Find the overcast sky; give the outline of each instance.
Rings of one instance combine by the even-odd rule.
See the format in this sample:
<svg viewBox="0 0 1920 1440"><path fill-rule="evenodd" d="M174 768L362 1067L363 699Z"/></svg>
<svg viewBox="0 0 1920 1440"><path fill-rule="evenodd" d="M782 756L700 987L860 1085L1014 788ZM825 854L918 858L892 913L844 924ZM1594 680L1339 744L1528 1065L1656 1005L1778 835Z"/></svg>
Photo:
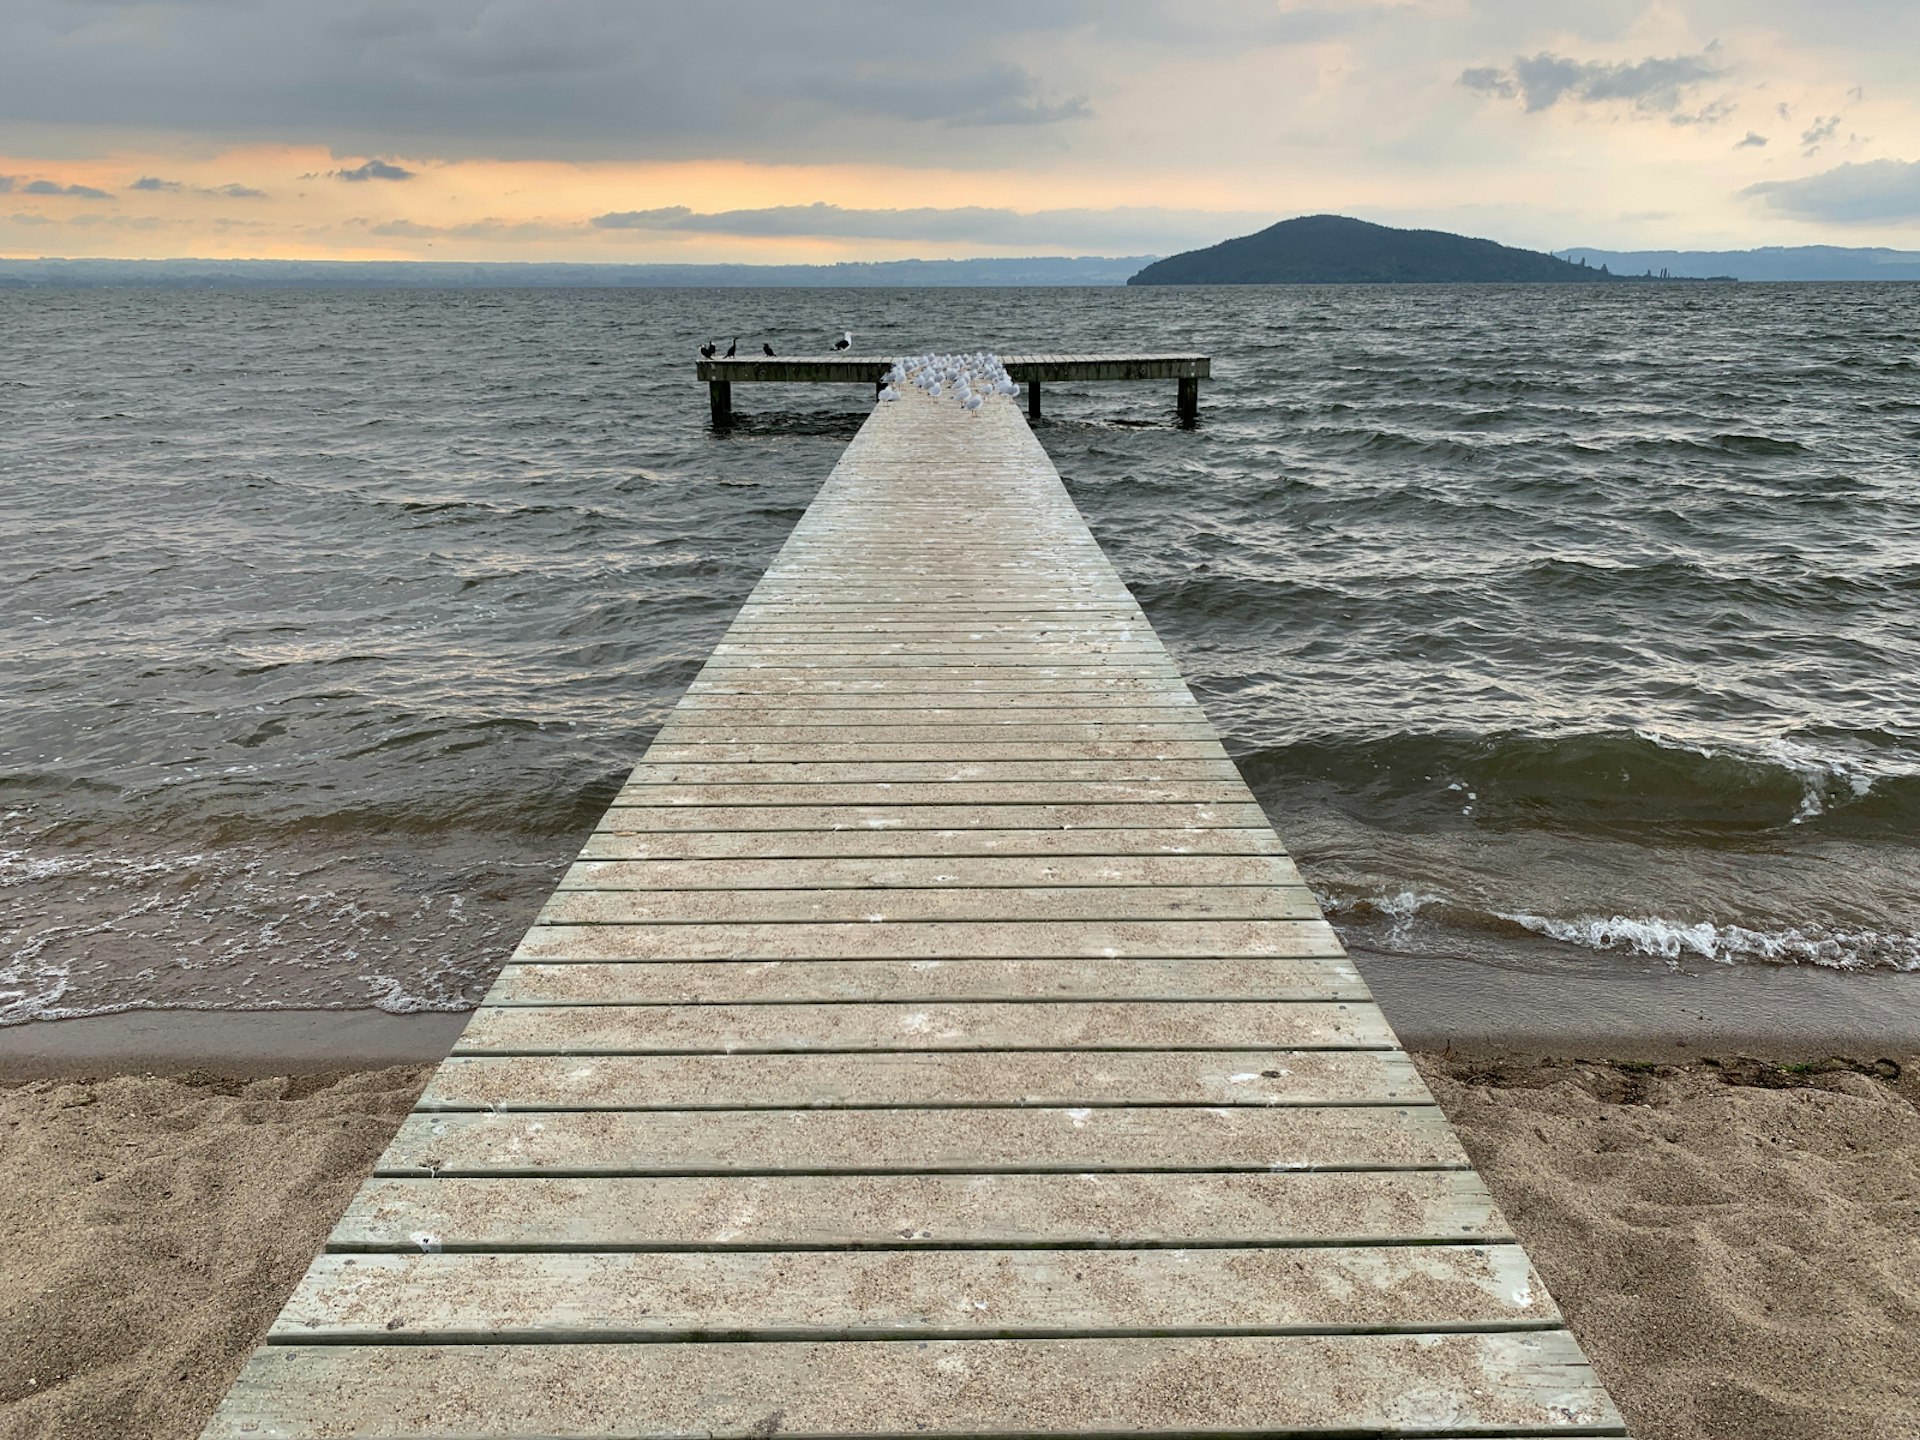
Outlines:
<svg viewBox="0 0 1920 1440"><path fill-rule="evenodd" d="M823 0L0 0L0 253L12 255L217 256L654 261L795 261L1014 254L1167 254L1315 211L1463 231L1533 248L1734 247L1811 243L1920 245L1920 0L985 0L921 6Z"/></svg>

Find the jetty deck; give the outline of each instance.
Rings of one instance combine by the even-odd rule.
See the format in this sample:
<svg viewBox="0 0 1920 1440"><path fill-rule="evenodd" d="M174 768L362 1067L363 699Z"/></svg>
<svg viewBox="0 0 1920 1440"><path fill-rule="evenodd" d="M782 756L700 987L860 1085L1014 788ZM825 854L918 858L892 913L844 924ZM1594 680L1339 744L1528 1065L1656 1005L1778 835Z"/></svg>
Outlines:
<svg viewBox="0 0 1920 1440"><path fill-rule="evenodd" d="M1195 355L1150 354L1106 354L1102 355L1016 355L1001 358L1011 380L1025 387L1030 417L1040 417L1044 383L1177 380L1176 411L1184 422L1198 417L1198 381L1211 377L1210 357ZM697 362L697 377L709 385L711 414L715 423L725 423L732 414L732 386L737 383L872 383L877 389L894 358L839 353L807 356L719 358Z"/></svg>
<svg viewBox="0 0 1920 1440"><path fill-rule="evenodd" d="M1182 679L1011 401L997 397L976 417L912 391L874 411L554 894L204 1433L213 1440L283 1437L1419 1436L1620 1436L1625 1430L1553 1303Z"/></svg>

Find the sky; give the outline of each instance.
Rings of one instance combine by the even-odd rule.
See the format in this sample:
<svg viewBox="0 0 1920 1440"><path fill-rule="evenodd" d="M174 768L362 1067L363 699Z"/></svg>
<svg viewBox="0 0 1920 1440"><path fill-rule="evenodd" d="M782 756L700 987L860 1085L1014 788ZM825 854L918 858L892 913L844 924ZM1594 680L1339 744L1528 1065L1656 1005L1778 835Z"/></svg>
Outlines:
<svg viewBox="0 0 1920 1440"><path fill-rule="evenodd" d="M1724 248L1814 244L1920 246L1920 0L972 0L956 6L837 0L0 0L0 255L779 263L1036 254L1167 255L1312 212L1458 231L1531 248Z"/></svg>

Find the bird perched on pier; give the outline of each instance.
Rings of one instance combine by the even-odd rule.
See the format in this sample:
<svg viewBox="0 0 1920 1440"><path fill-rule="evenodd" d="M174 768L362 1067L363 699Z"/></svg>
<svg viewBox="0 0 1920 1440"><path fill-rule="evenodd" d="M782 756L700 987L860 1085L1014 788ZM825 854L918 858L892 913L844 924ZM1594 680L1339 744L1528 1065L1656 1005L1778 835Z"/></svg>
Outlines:
<svg viewBox="0 0 1920 1440"><path fill-rule="evenodd" d="M833 344L832 349L837 352L851 348L852 336L850 331L843 331L842 337Z"/></svg>
<svg viewBox="0 0 1920 1440"><path fill-rule="evenodd" d="M734 358L737 350L737 336L736 336L725 353L725 358Z"/></svg>
<svg viewBox="0 0 1920 1440"><path fill-rule="evenodd" d="M710 360L716 355L718 348L716 343L709 342L699 347L698 352L703 359Z"/></svg>
<svg viewBox="0 0 1920 1440"><path fill-rule="evenodd" d="M763 342L763 354L767 357L771 358L775 357L775 352L772 346L768 343Z"/></svg>

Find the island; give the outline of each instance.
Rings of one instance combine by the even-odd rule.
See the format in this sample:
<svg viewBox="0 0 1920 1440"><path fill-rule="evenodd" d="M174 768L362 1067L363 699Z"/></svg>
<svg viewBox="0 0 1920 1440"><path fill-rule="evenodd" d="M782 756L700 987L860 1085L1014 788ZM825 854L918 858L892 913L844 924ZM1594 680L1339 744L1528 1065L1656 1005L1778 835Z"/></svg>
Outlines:
<svg viewBox="0 0 1920 1440"><path fill-rule="evenodd" d="M1551 255L1440 231L1399 229L1341 216L1323 214L1284 220L1259 232L1155 261L1128 278L1127 285L1193 284L1490 283L1605 283L1624 278L1599 267L1571 263Z"/></svg>

